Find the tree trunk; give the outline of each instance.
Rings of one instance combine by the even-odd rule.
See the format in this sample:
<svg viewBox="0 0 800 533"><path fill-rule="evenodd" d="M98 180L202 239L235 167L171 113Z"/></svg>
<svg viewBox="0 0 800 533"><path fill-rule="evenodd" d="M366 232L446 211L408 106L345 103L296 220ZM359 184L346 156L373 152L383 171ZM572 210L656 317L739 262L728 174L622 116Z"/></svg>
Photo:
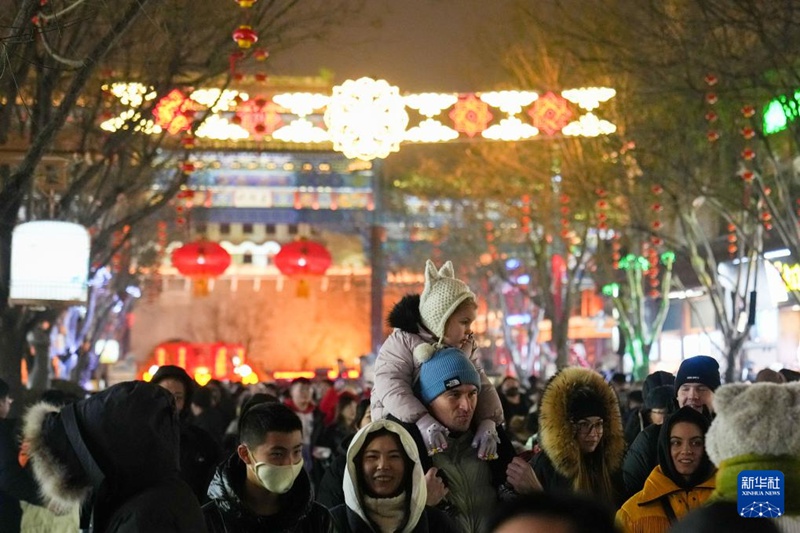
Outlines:
<svg viewBox="0 0 800 533"><path fill-rule="evenodd" d="M736 338L728 340L727 353L726 352L727 367L725 373L725 383L733 383L739 380L739 376L741 376L742 364L739 358L743 344L746 336L742 335Z"/></svg>
<svg viewBox="0 0 800 533"><path fill-rule="evenodd" d="M552 320L552 337L551 341L556 353L556 364L558 371L569 366L568 334L568 323L562 323L556 320Z"/></svg>

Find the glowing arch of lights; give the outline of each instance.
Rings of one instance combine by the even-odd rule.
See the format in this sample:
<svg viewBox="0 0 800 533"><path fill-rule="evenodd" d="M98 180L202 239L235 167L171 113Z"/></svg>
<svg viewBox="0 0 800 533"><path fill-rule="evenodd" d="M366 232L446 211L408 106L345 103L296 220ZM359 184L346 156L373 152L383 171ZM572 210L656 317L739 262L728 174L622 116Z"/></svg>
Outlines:
<svg viewBox="0 0 800 533"><path fill-rule="evenodd" d="M210 115L193 134L198 139L233 142L260 142L314 144L330 143L347 157L366 161L384 157L398 149L403 142L430 143L481 138L506 141L514 141L554 135L589 137L611 134L617 130L615 125L596 114L596 110L616 95L615 89L603 87L576 88L540 95L536 92L508 90L478 93L425 93L401 95L399 89L383 80L359 78L334 87L331 95L296 92L272 94L270 100L280 111L283 125L268 135L255 136L233 122L237 107L251 98L249 94L230 89L199 88L187 94L196 109L209 111ZM124 108L116 115L103 121L99 126L107 131L133 127L145 134L159 133L165 125L158 123L158 117L143 116L140 109L156 97L155 92L140 83L118 83L103 86ZM465 102L481 107L479 116Z"/></svg>

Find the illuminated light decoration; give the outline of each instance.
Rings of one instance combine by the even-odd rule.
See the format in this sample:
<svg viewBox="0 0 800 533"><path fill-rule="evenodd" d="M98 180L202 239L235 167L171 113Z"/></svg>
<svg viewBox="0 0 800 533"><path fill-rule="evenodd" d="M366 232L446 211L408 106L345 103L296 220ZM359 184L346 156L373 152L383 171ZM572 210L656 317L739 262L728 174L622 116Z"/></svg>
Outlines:
<svg viewBox="0 0 800 533"><path fill-rule="evenodd" d="M744 139L748 140L752 139L755 135L755 132L753 128L748 126L746 126L741 129L741 134Z"/></svg>
<svg viewBox="0 0 800 533"><path fill-rule="evenodd" d="M515 117L501 119L500 124L492 125L480 134L485 138L493 140L512 141L527 139L535 136L539 133L538 129L528 124L523 123L521 120Z"/></svg>
<svg viewBox="0 0 800 533"><path fill-rule="evenodd" d="M711 105L715 105L718 101L718 96L714 93L707 93L705 97L705 100L707 104Z"/></svg>
<svg viewBox="0 0 800 533"><path fill-rule="evenodd" d="M208 294L208 280L222 275L231 264L231 256L223 247L216 243L201 239L184 245L172 252L171 260L173 265L181 274L190 278L194 281L195 295L202 296Z"/></svg>
<svg viewBox="0 0 800 533"><path fill-rule="evenodd" d="M163 129L152 120L141 118L141 114L133 109L128 109L116 117L105 121L100 124L101 130L112 132L120 130L124 131L129 129L131 124L134 123L134 131L140 132L146 134L160 134Z"/></svg>
<svg viewBox="0 0 800 533"><path fill-rule="evenodd" d="M233 39L241 49L248 49L258 41L258 36L257 34L250 25L240 25L232 34Z"/></svg>
<svg viewBox="0 0 800 533"><path fill-rule="evenodd" d="M471 138L477 134L485 130L493 118L488 105L472 94L458 98L449 115L454 124L454 129L459 132L464 133Z"/></svg>
<svg viewBox="0 0 800 533"><path fill-rule="evenodd" d="M195 136L199 138L204 138L218 140L243 140L249 138L250 135L248 131L239 125L230 123L227 119L213 115L206 118L206 119L195 132Z"/></svg>
<svg viewBox="0 0 800 533"><path fill-rule="evenodd" d="M741 155L742 159L746 161L750 161L756 157L755 151L750 148L746 148L742 150Z"/></svg>
<svg viewBox="0 0 800 533"><path fill-rule="evenodd" d="M272 101L300 117L304 117L310 115L316 110L321 109L327 105L331 98L325 95L312 93L285 93L278 94L273 97Z"/></svg>
<svg viewBox="0 0 800 533"><path fill-rule="evenodd" d="M148 101L152 100L157 96L156 92L140 83L128 83L116 82L110 86L104 85L100 88L112 94L119 100L121 104L136 108L140 107L144 101Z"/></svg>
<svg viewBox="0 0 800 533"><path fill-rule="evenodd" d="M181 139L181 145L187 150L195 148L196 144L196 140L194 136L190 134L186 134Z"/></svg>
<svg viewBox="0 0 800 533"><path fill-rule="evenodd" d="M746 118L750 118L754 116L755 114L755 110L754 106L750 105L745 105L741 110L742 115Z"/></svg>
<svg viewBox="0 0 800 533"><path fill-rule="evenodd" d="M432 142L445 142L457 139L459 133L455 130L432 118L440 113L446 108L451 106L458 101L458 96L454 94L432 93L422 93L403 97L407 107L415 109L426 118L417 125L407 130L405 134L404 141L425 143Z"/></svg>
<svg viewBox="0 0 800 533"><path fill-rule="evenodd" d="M706 137L708 141L712 143L718 141L720 137L720 134L715 130L711 130L707 133Z"/></svg>
<svg viewBox="0 0 800 533"><path fill-rule="evenodd" d="M544 96L539 97L531 106L527 112L531 119L534 127L550 136L563 129L568 123L573 114L569 108L567 100L551 92L547 92Z"/></svg>
<svg viewBox="0 0 800 533"><path fill-rule="evenodd" d="M303 239L282 246L280 251L273 257L275 265L281 273L287 276L304 275L324 275L332 263L332 258L326 247L320 243Z"/></svg>
<svg viewBox="0 0 800 533"><path fill-rule="evenodd" d="M422 93L407 95L403 97L405 104L409 107L418 111L423 116L427 118L432 118L440 113L445 109L455 104L458 100L458 94L436 93Z"/></svg>
<svg viewBox="0 0 800 533"><path fill-rule="evenodd" d="M214 89L196 89L191 93L190 98L194 101L203 106L210 109L212 113L217 113L227 111L236 107L237 101L237 97L246 99L247 95L234 90L224 89L226 90Z"/></svg>
<svg viewBox="0 0 800 533"><path fill-rule="evenodd" d="M236 3L240 5L240 7L245 8L250 8L255 4L257 0L234 0Z"/></svg>
<svg viewBox="0 0 800 533"><path fill-rule="evenodd" d="M78 224L55 221L36 221L20 224L14 228L11 241L10 292L8 299L9 305L39 305L49 302L83 304L87 301L90 257L90 236L86 228Z"/></svg>
<svg viewBox="0 0 800 533"><path fill-rule="evenodd" d="M511 116L520 113L523 107L528 106L538 98L538 94L530 91L497 91L493 92L480 93L480 99L493 107L496 107Z"/></svg>
<svg viewBox="0 0 800 533"><path fill-rule="evenodd" d="M793 95L783 95L770 101L765 107L763 113L763 130L765 135L777 133L784 130L788 127L788 123L796 120L800 114L800 91L796 91Z"/></svg>
<svg viewBox="0 0 800 533"><path fill-rule="evenodd" d="M271 135L276 130L284 125L283 121L280 114L281 108L277 104L262 97L254 97L239 105L236 111L236 116L240 120L236 123L253 136L257 138L267 135Z"/></svg>
<svg viewBox="0 0 800 533"><path fill-rule="evenodd" d="M191 106L191 99L186 96L178 89L173 89L157 103L153 110L153 114L155 118L155 123L163 128L166 128L169 133L174 135L182 131L186 131L190 129L194 112Z"/></svg>
<svg viewBox="0 0 800 533"><path fill-rule="evenodd" d="M596 137L600 135L608 135L616 131L616 125L603 119L600 119L592 113L586 113L577 120L570 123L562 129L562 133L567 136L573 136Z"/></svg>
<svg viewBox="0 0 800 533"><path fill-rule="evenodd" d="M618 297L620 292L620 285L617 283L611 283L603 286L602 288L602 292L605 296L612 297Z"/></svg>
<svg viewBox="0 0 800 533"><path fill-rule="evenodd" d="M704 78L705 83L709 86L713 86L717 84L719 80L718 80L717 76L716 76L712 74L707 74Z"/></svg>
<svg viewBox="0 0 800 533"><path fill-rule="evenodd" d="M712 123L717 121L718 119L718 115L716 112L712 111L708 111L705 115L704 117L708 122Z"/></svg>
<svg viewBox="0 0 800 533"><path fill-rule="evenodd" d="M333 93L325 112L324 118L334 149L343 153L346 157L365 160L384 158L393 152L398 151L408 122L408 115L397 87L389 85L385 80L375 80L364 77L357 80L349 80L333 88Z"/></svg>
<svg viewBox="0 0 800 533"><path fill-rule="evenodd" d="M316 375L314 371L274 371L273 374L273 380L282 380L291 381L298 378L314 379Z"/></svg>
<svg viewBox="0 0 800 533"><path fill-rule="evenodd" d="M278 129L272 135L273 138L284 142L301 143L321 143L331 140L329 132L316 126L304 117L293 121L288 125ZM347 157L352 157L346 153Z"/></svg>
<svg viewBox="0 0 800 533"><path fill-rule="evenodd" d="M644 257L633 254L629 254L624 257L620 259L618 268L622 270L627 270L633 268L637 268L644 272L650 269L650 262Z"/></svg>
<svg viewBox="0 0 800 533"><path fill-rule="evenodd" d="M199 386L204 387L213 377L209 371L208 367L196 367L194 374L194 379Z"/></svg>
<svg viewBox="0 0 800 533"><path fill-rule="evenodd" d="M258 49L253 52L253 58L257 61L264 61L269 57L269 53L267 50L263 49Z"/></svg>
<svg viewBox="0 0 800 533"><path fill-rule="evenodd" d="M446 126L437 120L428 118L422 121L418 125L408 129L405 133L404 140L409 142L426 143L445 142L457 139L460 134L455 130Z"/></svg>
<svg viewBox="0 0 800 533"><path fill-rule="evenodd" d="M600 104L609 100L616 95L616 91L612 88L600 87L589 87L585 88L569 89L561 92L561 96L574 103L584 110L591 111L597 108Z"/></svg>

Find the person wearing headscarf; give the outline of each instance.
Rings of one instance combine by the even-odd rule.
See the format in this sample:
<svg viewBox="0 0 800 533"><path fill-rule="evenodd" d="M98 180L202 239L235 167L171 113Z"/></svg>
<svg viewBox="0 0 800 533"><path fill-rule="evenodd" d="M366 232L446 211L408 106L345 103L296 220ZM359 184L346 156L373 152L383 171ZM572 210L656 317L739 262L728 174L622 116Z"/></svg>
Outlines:
<svg viewBox="0 0 800 533"><path fill-rule="evenodd" d="M589 495L614 508L621 503L622 482L620 468L625 446L619 408L616 395L600 374L588 369L572 367L562 370L551 379L543 393L540 408L540 439L541 451L528 463L519 457L514 458L507 469L508 481L518 493L525 494L540 490L548 492L574 492Z"/></svg>
<svg viewBox="0 0 800 533"><path fill-rule="evenodd" d="M658 452L659 464L648 477L643 489L629 499L617 513L617 522L625 533L662 533L668 531L671 525L694 509L702 506L711 495L715 487L715 468L705 451L705 439L710 423L707 417L690 407L683 407L677 411L663 424L659 435Z"/></svg>
<svg viewBox="0 0 800 533"><path fill-rule="evenodd" d="M353 438L347 453L347 471L344 481L345 503L330 510L338 533L430 533L457 533L455 525L444 512L432 507L426 507L427 492L425 475L420 462L417 445L411 436L399 423L386 419L373 422L362 428Z"/></svg>

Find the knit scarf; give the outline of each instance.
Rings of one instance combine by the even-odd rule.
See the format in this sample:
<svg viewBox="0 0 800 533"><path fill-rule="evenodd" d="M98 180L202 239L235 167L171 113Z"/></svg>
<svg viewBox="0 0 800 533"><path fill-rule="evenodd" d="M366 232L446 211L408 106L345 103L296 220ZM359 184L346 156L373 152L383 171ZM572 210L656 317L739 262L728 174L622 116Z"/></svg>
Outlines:
<svg viewBox="0 0 800 533"><path fill-rule="evenodd" d="M381 533L392 533L399 530L404 524L406 512L406 504L407 494L404 492L397 496L385 498L375 498L365 495L363 497L363 503L367 517L378 527Z"/></svg>
<svg viewBox="0 0 800 533"><path fill-rule="evenodd" d="M724 460L719 465L716 477L716 488L709 501L721 500L736 502L738 495L738 476L744 470L778 470L784 474L784 500L785 507L784 511L786 515L800 515L800 458L789 456L775 456L752 454L745 454Z"/></svg>

